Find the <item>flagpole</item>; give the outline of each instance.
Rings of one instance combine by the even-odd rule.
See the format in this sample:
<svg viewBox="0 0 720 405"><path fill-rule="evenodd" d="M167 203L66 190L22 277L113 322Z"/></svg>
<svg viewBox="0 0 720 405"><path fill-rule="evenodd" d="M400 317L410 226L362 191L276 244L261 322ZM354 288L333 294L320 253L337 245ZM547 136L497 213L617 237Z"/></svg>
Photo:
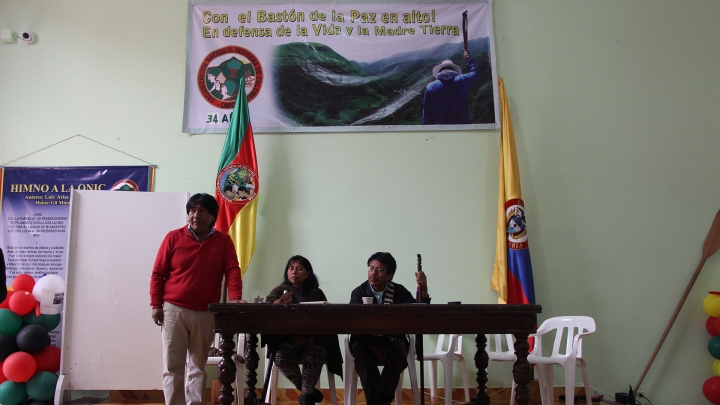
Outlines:
<svg viewBox="0 0 720 405"><path fill-rule="evenodd" d="M416 334L416 357L420 364L420 404L425 405L424 390L424 371L423 338L423 334ZM416 301L418 303L423 303L423 293L422 284L418 284L417 288ZM418 273L423 271L422 268L422 258L420 254L417 254L417 269Z"/></svg>

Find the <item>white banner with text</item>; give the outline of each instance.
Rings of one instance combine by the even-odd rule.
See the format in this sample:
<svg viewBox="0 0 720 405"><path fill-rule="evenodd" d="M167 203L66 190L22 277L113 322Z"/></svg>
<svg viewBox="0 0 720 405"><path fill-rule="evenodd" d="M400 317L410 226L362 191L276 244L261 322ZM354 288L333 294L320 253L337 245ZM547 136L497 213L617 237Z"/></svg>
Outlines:
<svg viewBox="0 0 720 405"><path fill-rule="evenodd" d="M302 4L297 3L250 5L207 0L190 0L188 18L187 61L183 133L225 133L239 89L240 80L244 79L253 127L257 132L364 131L447 129L497 129L498 109L491 7L487 2L381 4L358 3Z"/></svg>

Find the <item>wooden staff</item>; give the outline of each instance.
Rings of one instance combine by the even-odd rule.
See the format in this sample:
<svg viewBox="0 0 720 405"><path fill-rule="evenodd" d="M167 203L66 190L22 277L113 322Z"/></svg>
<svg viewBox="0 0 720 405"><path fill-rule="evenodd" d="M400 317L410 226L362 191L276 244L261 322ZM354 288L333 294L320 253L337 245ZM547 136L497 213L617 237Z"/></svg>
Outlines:
<svg viewBox="0 0 720 405"><path fill-rule="evenodd" d="M424 396L424 372L423 339L423 334L416 334L416 355L417 359L420 363L420 404L425 405ZM423 292L422 285L418 283L416 297L416 302L421 303L423 302ZM420 254L417 254L417 271L422 273L422 259Z"/></svg>
<svg viewBox="0 0 720 405"><path fill-rule="evenodd" d="M720 209L715 217L708 234L704 242L703 249L703 253L701 259L672 316L667 326L647 364L641 376L634 389L635 393L639 392L639 388L656 356L665 340L685 301L707 259L720 248Z"/></svg>
<svg viewBox="0 0 720 405"><path fill-rule="evenodd" d="M467 10L462 13L462 25L463 33L464 49L467 50L468 46L468 38L467 40L468 34L468 33Z"/></svg>

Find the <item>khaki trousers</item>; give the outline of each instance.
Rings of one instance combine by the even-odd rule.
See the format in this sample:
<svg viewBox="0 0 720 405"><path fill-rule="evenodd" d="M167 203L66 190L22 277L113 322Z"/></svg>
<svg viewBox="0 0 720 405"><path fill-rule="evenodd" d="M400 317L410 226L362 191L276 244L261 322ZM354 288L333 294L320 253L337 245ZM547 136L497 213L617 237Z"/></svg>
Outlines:
<svg viewBox="0 0 720 405"><path fill-rule="evenodd" d="M207 377L204 369L207 362L208 355L214 336L214 317L213 313L195 311L164 302L163 307L163 314L164 318L162 330L163 350L163 388L166 405L201 405L206 386Z"/></svg>

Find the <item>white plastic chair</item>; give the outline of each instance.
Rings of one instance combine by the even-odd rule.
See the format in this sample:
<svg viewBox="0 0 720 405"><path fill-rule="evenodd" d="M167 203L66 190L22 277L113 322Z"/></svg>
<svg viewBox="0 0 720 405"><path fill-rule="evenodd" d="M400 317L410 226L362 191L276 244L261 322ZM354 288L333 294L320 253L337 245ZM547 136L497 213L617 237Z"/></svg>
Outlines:
<svg viewBox="0 0 720 405"><path fill-rule="evenodd" d="M489 361L508 361L514 363L517 359L514 348L514 336L511 334L486 334L487 343L486 346L486 352L488 355ZM513 379L512 385L510 405L515 405L515 397L516 385ZM544 393L541 389L541 403L545 404Z"/></svg>
<svg viewBox="0 0 720 405"><path fill-rule="evenodd" d="M273 405L277 405L277 391L279 371L277 367L273 364L270 376L270 385L265 397L265 403ZM325 368L327 373L328 385L330 393L332 405L337 405L337 399L335 381L335 376L329 370L326 363ZM268 348L266 344L265 349L265 369L267 370L269 363L269 359L267 355ZM318 380L316 387L320 390L320 381Z"/></svg>
<svg viewBox="0 0 720 405"><path fill-rule="evenodd" d="M244 364L234 359L233 360L236 366L236 376L234 385L235 391L235 400L238 405L242 405L244 398L244 392L245 386L243 377L245 373ZM237 353L242 357L245 358L245 334L239 334L236 349ZM218 365L223 358L219 356L212 356L208 358L206 365ZM212 347L219 348L220 340L220 334L215 334L214 342Z"/></svg>
<svg viewBox="0 0 720 405"><path fill-rule="evenodd" d="M429 362L430 390L431 394L431 401L435 402L437 398L437 362L439 361L443 364L445 399L445 405L450 405L452 401L452 396L454 360L460 363L464 385L465 401L470 402L467 368L464 357L461 353L462 349L462 335L452 334L448 335L440 334L438 340L435 352L432 354L424 354L423 359ZM445 342L447 336L447 347L445 347Z"/></svg>
<svg viewBox="0 0 720 405"><path fill-rule="evenodd" d="M514 362L517 360L514 349L514 336L511 334L486 334L487 343L486 350L490 361L510 361Z"/></svg>
<svg viewBox="0 0 720 405"><path fill-rule="evenodd" d="M358 377L355 368L355 362L350 349L349 342L349 335L345 335L344 341L345 347L345 392L344 405L357 405L357 391ZM411 387L413 394L414 404L419 405L420 402L415 361L415 335L409 335L409 346L407 359L408 365L408 369L410 376ZM401 373L399 382L395 394L395 405L402 405L402 400L403 373Z"/></svg>
<svg viewBox="0 0 720 405"><path fill-rule="evenodd" d="M553 365L561 365L564 369L565 403L574 404L575 376L575 367L580 367L582 372L586 399L591 397L591 391L586 364L582 356L582 339L597 329L593 318L585 316L565 316L551 318L542 323L535 334L535 345L528 357L529 363L538 365L538 379L541 392L544 391L543 404L552 404L554 399L553 392ZM554 342L552 352L549 356L542 356L542 337L555 331Z"/></svg>

